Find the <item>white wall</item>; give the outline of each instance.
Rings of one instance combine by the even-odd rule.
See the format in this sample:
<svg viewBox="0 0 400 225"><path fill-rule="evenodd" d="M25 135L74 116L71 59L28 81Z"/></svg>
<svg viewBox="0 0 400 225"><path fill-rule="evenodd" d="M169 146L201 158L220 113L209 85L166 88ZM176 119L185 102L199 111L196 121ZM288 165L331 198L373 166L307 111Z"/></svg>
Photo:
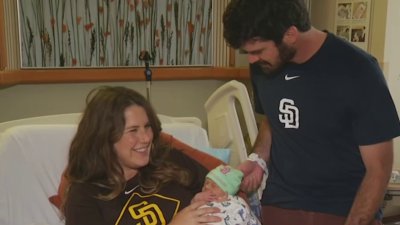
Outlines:
<svg viewBox="0 0 400 225"><path fill-rule="evenodd" d="M400 48L400 27L398 24L400 20L400 0L388 0L387 20L386 33L385 45L384 58L384 71L386 75L388 83L389 88L396 105L398 113L400 113ZM400 138L395 138L395 162L394 164L396 168L400 169Z"/></svg>
<svg viewBox="0 0 400 225"><path fill-rule="evenodd" d="M86 96L91 89L101 85L126 86L134 89L146 96L146 89L145 82L110 82L106 83L85 83L63 84L46 84L18 85L6 88L0 88L0 122L28 117L62 113L81 112L84 108ZM152 95L151 98L152 103L158 113L174 116L194 116L199 117L205 126L206 122L206 116L204 108L204 103L214 90L227 81L209 80L181 80L179 81L153 81L151 88Z"/></svg>

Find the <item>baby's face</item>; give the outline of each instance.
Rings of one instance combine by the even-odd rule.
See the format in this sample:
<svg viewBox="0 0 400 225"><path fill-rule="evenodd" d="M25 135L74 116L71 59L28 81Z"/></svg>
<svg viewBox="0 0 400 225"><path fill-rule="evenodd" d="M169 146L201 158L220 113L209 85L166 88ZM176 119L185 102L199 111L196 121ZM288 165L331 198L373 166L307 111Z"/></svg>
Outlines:
<svg viewBox="0 0 400 225"><path fill-rule="evenodd" d="M217 197L223 197L227 195L227 193L222 190L215 182L208 178L206 178L202 191L209 191L214 195Z"/></svg>

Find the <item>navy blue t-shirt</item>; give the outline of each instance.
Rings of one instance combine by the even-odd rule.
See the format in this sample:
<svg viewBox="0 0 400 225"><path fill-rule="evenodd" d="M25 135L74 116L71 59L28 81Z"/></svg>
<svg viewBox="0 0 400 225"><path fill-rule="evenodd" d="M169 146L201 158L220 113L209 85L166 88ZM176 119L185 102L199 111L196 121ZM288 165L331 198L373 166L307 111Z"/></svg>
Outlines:
<svg viewBox="0 0 400 225"><path fill-rule="evenodd" d="M279 207L327 213L343 216L347 215L352 205L356 193L365 173L365 169L359 150L359 145L367 145L385 141L400 135L400 125L398 116L383 75L375 58L353 45L338 38L332 34L328 34L327 38L320 49L313 57L303 64L289 64L274 75L266 75L257 64L250 65L251 75L254 91L256 112L266 115L270 123L272 131L272 139L271 160L269 166L269 176L262 200L262 205L274 205Z"/></svg>

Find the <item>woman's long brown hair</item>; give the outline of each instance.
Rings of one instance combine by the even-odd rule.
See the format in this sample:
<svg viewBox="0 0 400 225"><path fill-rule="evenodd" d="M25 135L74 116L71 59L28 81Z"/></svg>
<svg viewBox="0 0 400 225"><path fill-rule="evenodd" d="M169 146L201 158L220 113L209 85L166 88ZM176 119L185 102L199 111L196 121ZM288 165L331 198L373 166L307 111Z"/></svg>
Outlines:
<svg viewBox="0 0 400 225"><path fill-rule="evenodd" d="M162 145L160 141L161 124L154 110L148 101L139 93L131 89L123 87L112 87L104 86L91 91L86 99L87 105L80 122L78 126L77 132L73 139L70 147L68 163L65 174L70 183L87 183L108 189L105 194L98 193L97 198L105 200L113 199L123 191L126 183L123 172L114 149L114 145L122 136L125 126L125 109L130 106L135 105L143 107L148 117L153 133L153 147L150 154L150 161L148 165L140 169L139 176L140 187L147 193L154 193L164 184L170 181L175 181L187 186L190 182L189 171L184 170L165 160L170 150Z"/></svg>

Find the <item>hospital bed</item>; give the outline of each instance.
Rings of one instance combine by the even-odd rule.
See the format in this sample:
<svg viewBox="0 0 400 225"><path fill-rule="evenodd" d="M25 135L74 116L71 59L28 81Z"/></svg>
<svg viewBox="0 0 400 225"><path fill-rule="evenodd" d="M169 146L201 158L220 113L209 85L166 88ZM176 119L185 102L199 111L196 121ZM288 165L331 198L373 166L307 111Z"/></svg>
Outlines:
<svg viewBox="0 0 400 225"><path fill-rule="evenodd" d="M57 207L49 202L49 197L57 193L62 173L66 164L69 145L76 131L77 124L80 119L81 113L69 113L28 118L0 123L0 225L63 225L64 221ZM200 119L193 117L173 117L159 114L162 125L163 132L169 134L186 144L215 156L232 165L237 165L248 157L244 144L242 131L236 109L237 104L242 105L242 110L246 110L246 123L250 128L251 138L253 142L256 134L255 120L252 112L249 98L244 85L236 81L231 81L217 89L210 97L205 106L209 127L208 132L202 127Z"/></svg>

